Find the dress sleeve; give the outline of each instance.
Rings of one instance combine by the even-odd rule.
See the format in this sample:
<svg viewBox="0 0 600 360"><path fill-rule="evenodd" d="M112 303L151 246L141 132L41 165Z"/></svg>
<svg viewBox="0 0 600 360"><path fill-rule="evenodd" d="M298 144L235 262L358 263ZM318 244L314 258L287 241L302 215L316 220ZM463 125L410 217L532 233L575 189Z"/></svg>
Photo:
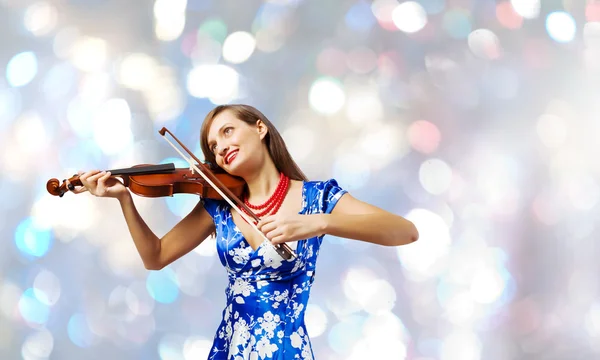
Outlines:
<svg viewBox="0 0 600 360"><path fill-rule="evenodd" d="M323 181L320 185L320 195L321 195L319 200L321 212L327 214L331 213L335 206L339 200L347 191L347 190L341 188L335 179L330 179L326 181Z"/></svg>
<svg viewBox="0 0 600 360"><path fill-rule="evenodd" d="M219 211L219 207L222 202L217 200L205 198L200 198L200 201L205 209L210 215L213 219L214 220Z"/></svg>

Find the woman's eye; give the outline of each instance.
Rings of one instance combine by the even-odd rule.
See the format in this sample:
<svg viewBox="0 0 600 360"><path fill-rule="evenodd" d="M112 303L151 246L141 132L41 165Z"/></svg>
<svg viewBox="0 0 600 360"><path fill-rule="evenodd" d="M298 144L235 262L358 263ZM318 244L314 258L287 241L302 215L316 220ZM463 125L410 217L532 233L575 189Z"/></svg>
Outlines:
<svg viewBox="0 0 600 360"><path fill-rule="evenodd" d="M233 128L229 127L225 129L224 132L227 136L228 135L231 133L232 129Z"/></svg>

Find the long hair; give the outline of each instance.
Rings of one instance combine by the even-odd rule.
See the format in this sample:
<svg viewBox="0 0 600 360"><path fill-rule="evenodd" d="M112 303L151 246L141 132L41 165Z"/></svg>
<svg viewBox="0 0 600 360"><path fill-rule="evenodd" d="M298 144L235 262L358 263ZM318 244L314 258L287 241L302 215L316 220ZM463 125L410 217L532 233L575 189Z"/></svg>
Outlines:
<svg viewBox="0 0 600 360"><path fill-rule="evenodd" d="M298 180L307 181L308 179L293 159L288 150L282 137L275 127L262 112L252 106L243 104L227 104L217 106L207 114L201 127L200 142L205 161L209 163L216 172L225 172L216 163L215 155L208 146L208 131L215 117L222 112L227 110L231 112L240 120L252 126L255 126L257 120L261 120L266 126L268 130L264 140L270 156L278 170L291 179Z"/></svg>

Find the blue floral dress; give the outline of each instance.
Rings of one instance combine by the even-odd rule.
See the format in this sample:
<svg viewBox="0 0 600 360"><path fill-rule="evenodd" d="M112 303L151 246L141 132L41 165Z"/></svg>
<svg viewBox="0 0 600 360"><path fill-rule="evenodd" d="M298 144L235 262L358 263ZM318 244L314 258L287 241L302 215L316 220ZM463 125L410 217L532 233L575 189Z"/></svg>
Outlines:
<svg viewBox="0 0 600 360"><path fill-rule="evenodd" d="M229 282L225 290L227 302L210 351L209 359L245 360L272 359L313 359L313 354L309 337L305 326L304 315L314 277L317 257L323 236L287 243L298 255L296 259L284 260L275 250L272 244L265 241L254 251L234 223L231 214L229 204L224 201L203 199L203 206L213 218L216 227L217 251L221 262L227 271ZM339 187L335 179L324 181L303 182L301 214L330 213L340 198L346 191Z"/></svg>

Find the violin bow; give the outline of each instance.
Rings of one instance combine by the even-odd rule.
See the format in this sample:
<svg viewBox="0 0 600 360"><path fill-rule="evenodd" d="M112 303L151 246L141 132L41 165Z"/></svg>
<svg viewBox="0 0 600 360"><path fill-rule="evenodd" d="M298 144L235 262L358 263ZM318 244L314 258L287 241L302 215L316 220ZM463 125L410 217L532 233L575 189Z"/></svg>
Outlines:
<svg viewBox="0 0 600 360"><path fill-rule="evenodd" d="M159 134L190 164L190 167L200 174L214 190L226 200L232 208L236 210L241 217L258 233L265 240L270 244L273 245L264 234L258 228L255 223L255 220L257 222L261 219L257 216L222 183L200 160L165 127L159 130ZM287 260L298 257L286 243L276 245L274 246L277 253ZM168 132L177 142L198 164L202 170L201 170L188 158L170 141L164 136ZM241 206L247 213L239 209ZM248 218L248 214L251 214L252 219ZM236 203L232 200L233 198Z"/></svg>

